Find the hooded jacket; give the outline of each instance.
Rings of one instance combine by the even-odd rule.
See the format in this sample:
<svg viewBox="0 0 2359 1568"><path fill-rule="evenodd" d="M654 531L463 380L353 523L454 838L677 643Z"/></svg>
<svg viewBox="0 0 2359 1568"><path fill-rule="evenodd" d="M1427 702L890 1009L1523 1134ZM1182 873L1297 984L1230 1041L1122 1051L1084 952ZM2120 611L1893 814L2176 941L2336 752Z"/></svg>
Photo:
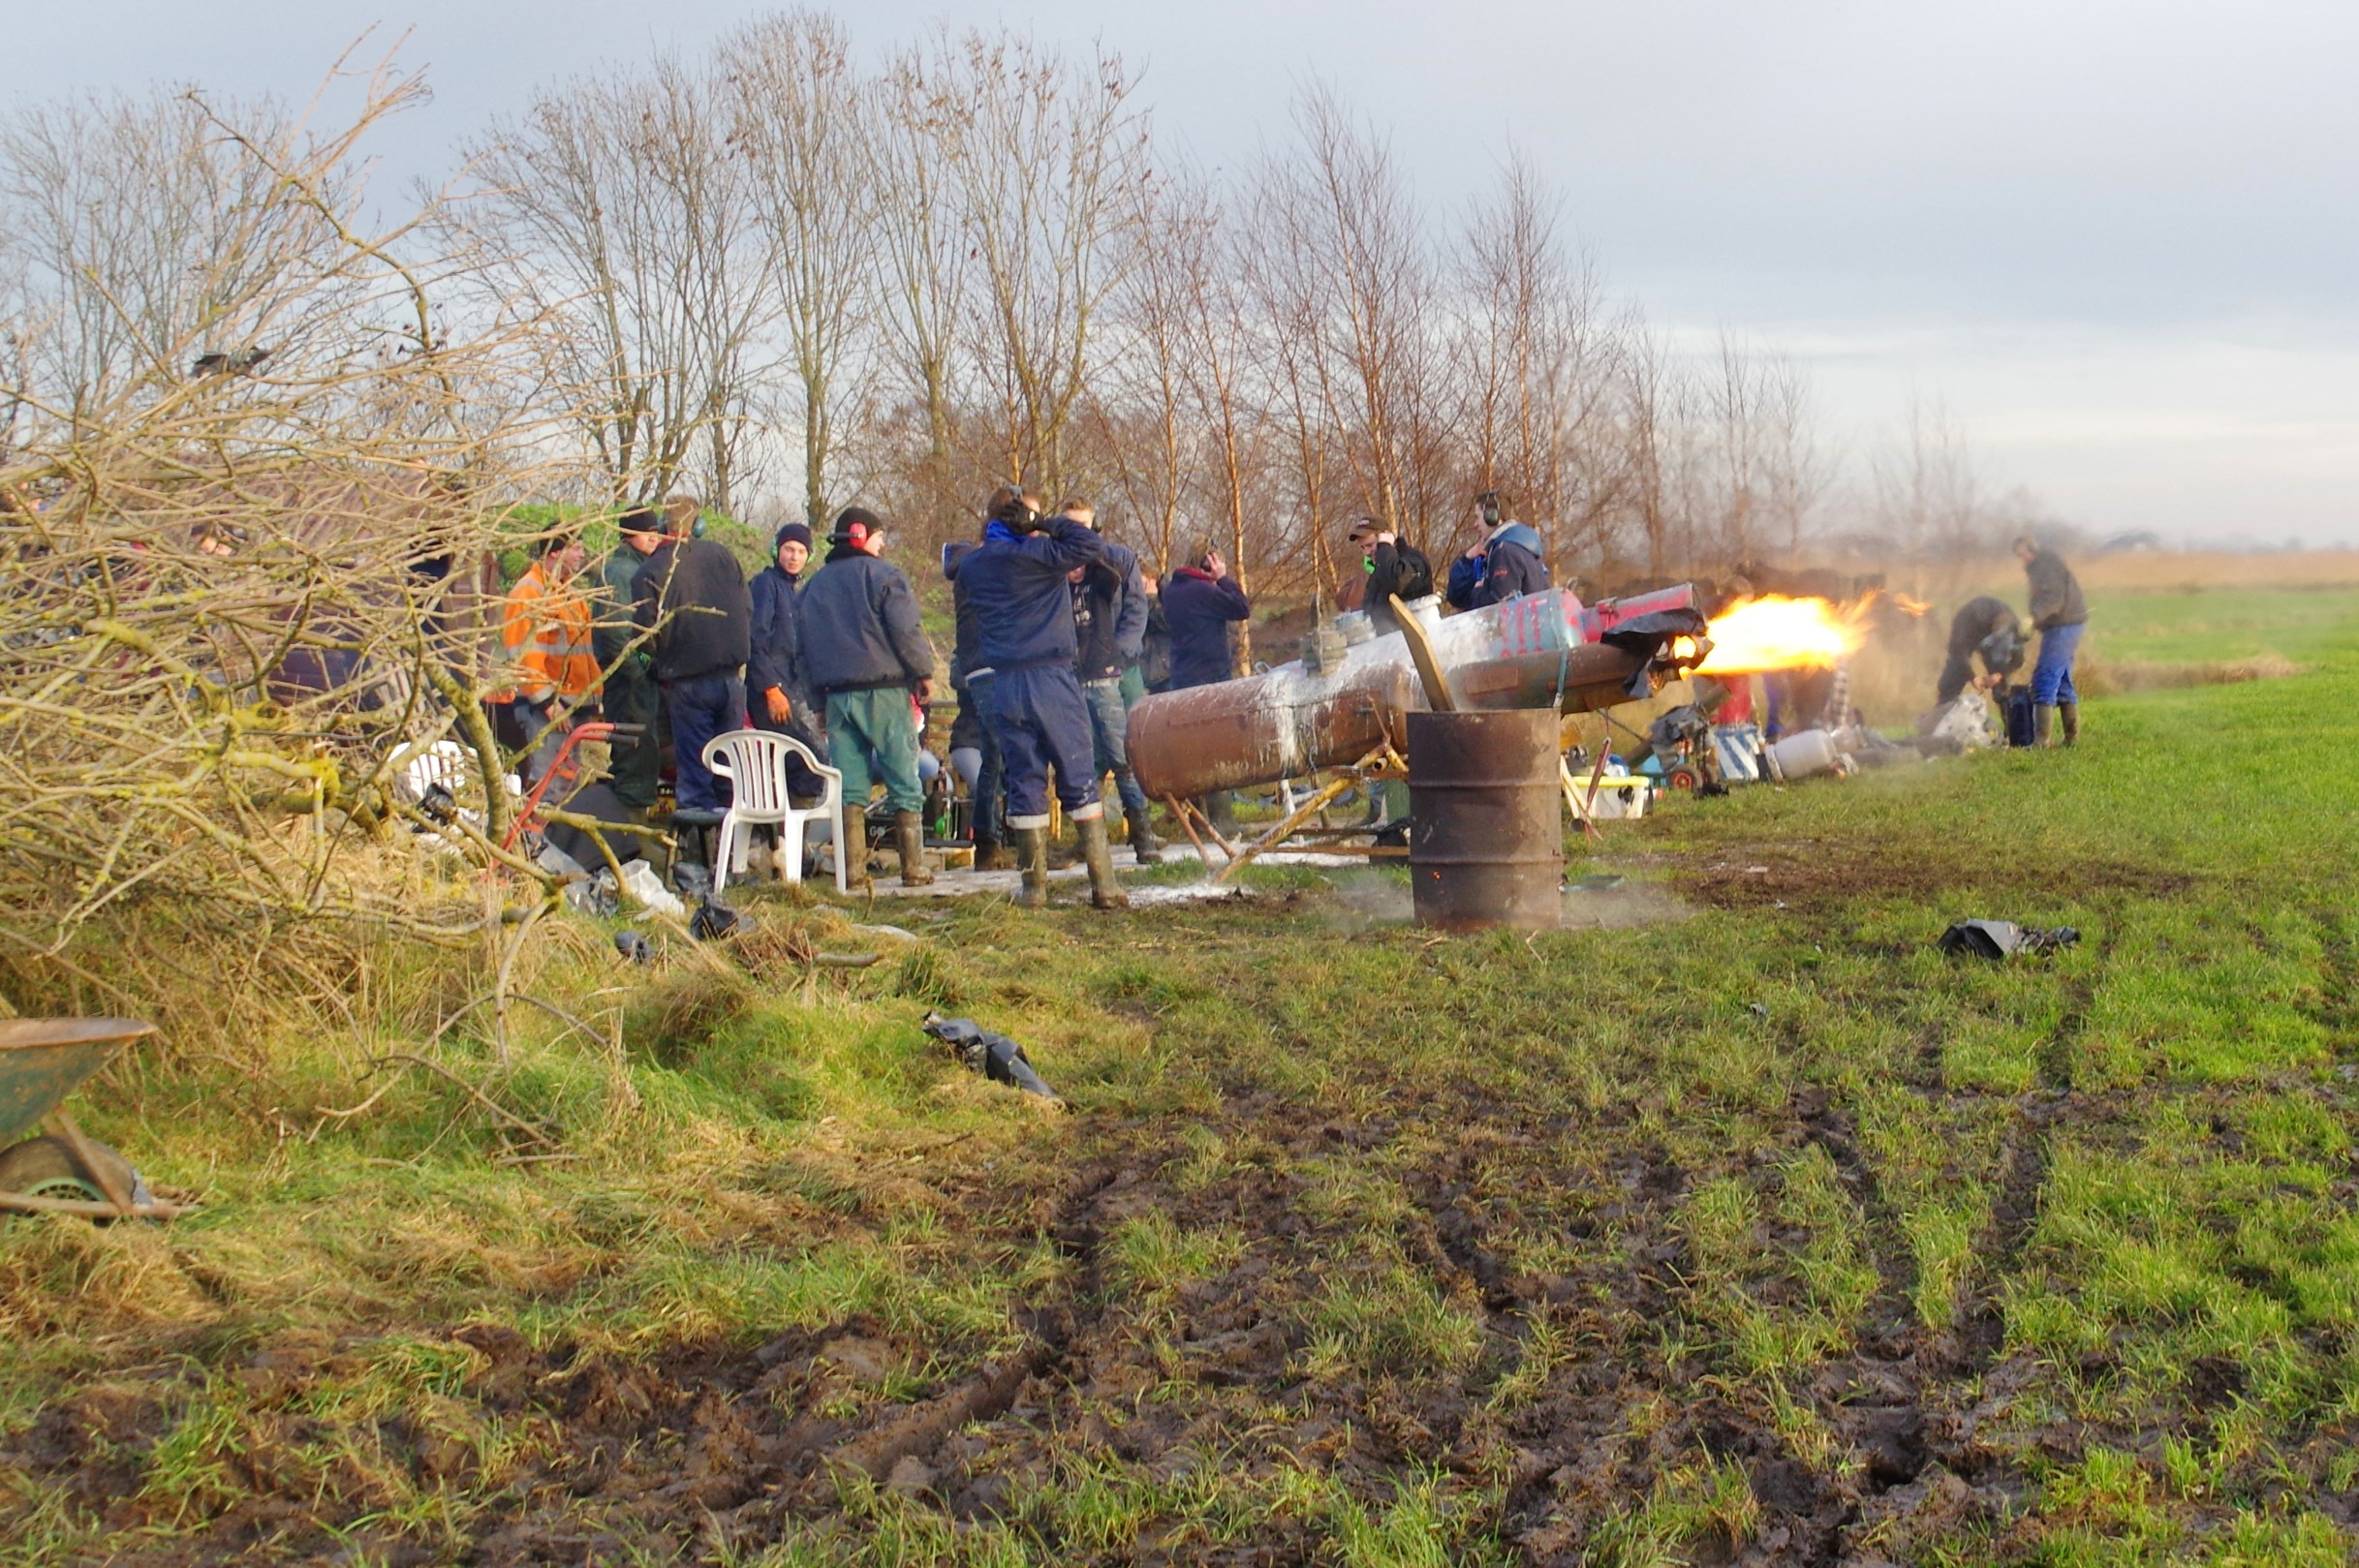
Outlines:
<svg viewBox="0 0 2359 1568"><path fill-rule="evenodd" d="M635 622L640 629L654 629L653 651L656 676L663 682L674 682L735 672L747 661L750 648L751 600L736 557L715 539L668 539L646 557L635 578Z"/></svg>
<svg viewBox="0 0 2359 1568"><path fill-rule="evenodd" d="M1473 586L1467 607L1477 608L1546 590L1551 584L1539 535L1527 525L1512 521L1502 524L1487 540L1480 579Z"/></svg>
<svg viewBox="0 0 2359 1568"><path fill-rule="evenodd" d="M2087 614L2085 599L2074 575L2059 554L2049 549L2040 549L2025 566L2030 592L2030 611L2033 628L2041 631L2086 622Z"/></svg>
<svg viewBox="0 0 2359 1568"><path fill-rule="evenodd" d="M805 680L818 693L916 685L934 675L934 650L921 629L915 592L899 569L855 547L844 543L831 548L821 570L796 594L797 639Z"/></svg>
<svg viewBox="0 0 2359 1568"><path fill-rule="evenodd" d="M978 665L1001 672L1049 665L1071 666L1078 650L1068 572L1100 560L1105 543L1097 533L1075 520L1062 515L1048 518L1039 531L1021 536L1000 521L989 524L983 543L957 567L957 586L967 597L976 619Z"/></svg>
<svg viewBox="0 0 2359 1568"><path fill-rule="evenodd" d="M1233 673L1226 628L1229 623L1247 620L1251 613L1249 599L1230 576L1216 577L1192 566L1171 573L1163 586L1162 606L1171 638L1170 690L1179 690L1227 680Z"/></svg>

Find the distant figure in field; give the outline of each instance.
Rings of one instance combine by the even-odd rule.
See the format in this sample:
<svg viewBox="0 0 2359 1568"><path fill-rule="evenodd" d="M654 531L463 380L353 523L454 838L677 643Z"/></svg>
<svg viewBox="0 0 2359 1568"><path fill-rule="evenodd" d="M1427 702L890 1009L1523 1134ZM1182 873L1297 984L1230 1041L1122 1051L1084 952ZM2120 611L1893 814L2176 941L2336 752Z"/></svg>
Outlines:
<svg viewBox="0 0 2359 1568"><path fill-rule="evenodd" d="M1433 595L1434 581L1429 559L1414 546L1400 540L1395 533L1375 516L1364 515L1355 520L1347 533L1348 541L1361 551L1367 578L1362 606L1378 635L1399 630L1389 600L1397 595L1404 603Z"/></svg>
<svg viewBox="0 0 2359 1568"><path fill-rule="evenodd" d="M1988 690L2021 666L2025 652L2020 623L2012 607L1997 597L1983 596L1969 601L1954 615L1948 633L1946 662L1938 681L1936 706L1946 706L1964 692L1970 685ZM1977 677L1972 662L1978 656L1984 672Z"/></svg>
<svg viewBox="0 0 2359 1568"><path fill-rule="evenodd" d="M2014 541L2014 552L2024 564L2030 590L2030 617L2040 637L2032 682L2034 710L2034 746L2051 746L2056 721L2061 720L2063 745L2075 745L2079 732L2077 692L2072 680L2072 667L2087 617L2085 598L2072 572L2057 552L2026 534Z"/></svg>
<svg viewBox="0 0 2359 1568"><path fill-rule="evenodd" d="M1163 585L1162 607L1171 640L1169 690L1180 691L1231 679L1234 674L1228 630L1229 624L1251 618L1248 596L1230 576L1220 552L1208 541L1198 551L1193 564L1172 572ZM1214 827L1226 837L1235 832L1232 792L1222 790L1205 795L1201 808Z"/></svg>

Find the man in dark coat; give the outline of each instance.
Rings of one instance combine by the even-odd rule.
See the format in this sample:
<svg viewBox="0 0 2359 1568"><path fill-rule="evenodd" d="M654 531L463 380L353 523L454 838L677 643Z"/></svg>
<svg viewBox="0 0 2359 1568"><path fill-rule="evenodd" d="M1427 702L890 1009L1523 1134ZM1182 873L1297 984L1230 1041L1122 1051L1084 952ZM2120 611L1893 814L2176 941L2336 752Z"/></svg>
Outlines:
<svg viewBox="0 0 2359 1568"><path fill-rule="evenodd" d="M1141 661L1148 610L1142 574L1134 552L1119 542L1105 538L1100 560L1070 573L1077 648L1075 668L1090 715L1098 775L1112 773L1123 807L1129 840L1138 864L1160 864L1163 855L1150 827L1148 804L1128 761L1126 677ZM1086 499L1071 498L1060 509L1060 514L1097 531L1096 509Z"/></svg>
<svg viewBox="0 0 2359 1568"><path fill-rule="evenodd" d="M693 516L681 523L667 519L667 533L644 559L634 580L635 623L653 633L653 670L662 690L672 734L676 801L683 810L713 810L722 807L717 781L703 761L703 749L715 735L746 726L746 708L742 670L750 652L751 603L743 574L734 556L720 542L689 536ZM644 529L650 518L638 513L633 529Z"/></svg>
<svg viewBox="0 0 2359 1568"><path fill-rule="evenodd" d="M1936 707L1944 707L1961 695L1970 684L1990 684L2020 667L2024 654L2019 621L2011 606L1996 597L1982 596L1969 601L1954 615L1947 638L1946 661L1937 686ZM1978 683L1972 663L1978 656L1986 673Z"/></svg>
<svg viewBox="0 0 2359 1568"><path fill-rule="evenodd" d="M919 774L916 704L931 700L935 655L920 626L916 595L903 572L881 559L885 525L866 508L853 507L838 515L824 566L798 594L798 635L807 681L826 700L826 729L832 764L843 773L846 816L856 822L867 810L872 786L870 756L875 757L893 815L902 883L922 886L934 879L923 862L923 789ZM860 853L856 844L844 845L846 853Z"/></svg>
<svg viewBox="0 0 2359 1568"><path fill-rule="evenodd" d="M1524 524L1503 517L1504 501L1497 491L1485 491L1476 498L1487 532L1483 542L1470 549L1451 567L1447 601L1459 609L1479 608L1547 589L1552 584L1538 533Z"/></svg>
<svg viewBox="0 0 2359 1568"><path fill-rule="evenodd" d="M1163 587L1162 603L1171 641L1171 672L1168 690L1179 691L1230 679L1234 674L1228 635L1229 624L1250 619L1251 607L1245 592L1232 580L1219 552L1207 542L1196 558L1196 564L1172 572ZM1223 836L1234 835L1233 797L1228 790L1207 793L1200 805L1208 819Z"/></svg>
<svg viewBox="0 0 2359 1568"><path fill-rule="evenodd" d="M1041 517L1033 498L1002 491L992 507L983 543L961 567L959 576L978 611L978 658L995 671L996 721L1006 769L1009 827L1016 845L1025 907L1046 905L1050 769L1054 767L1056 797L1076 824L1092 885L1092 904L1103 909L1128 904L1114 875L1096 769L1089 712L1073 666L1077 651L1069 574L1101 559L1103 542L1094 531L1070 516Z"/></svg>
<svg viewBox="0 0 2359 1568"><path fill-rule="evenodd" d="M618 524L619 542L600 568L601 592L593 633L593 649L605 674L601 696L604 714L611 723L640 726L637 739L615 739L610 746L611 787L624 806L643 815L657 800L663 751L668 746L668 730L663 715L661 691L646 643L631 646L639 631L635 620L636 575L646 557L661 544L664 535L660 514L650 508L628 511Z"/></svg>
<svg viewBox="0 0 2359 1568"><path fill-rule="evenodd" d="M812 531L803 523L787 523L774 538L774 564L758 573L749 586L752 608L751 646L747 669L749 712L756 726L792 738L823 758L828 754L822 718L804 673L799 631L799 575L811 553ZM791 756L788 767L790 790L798 796L823 793L823 781Z"/></svg>
<svg viewBox="0 0 2359 1568"><path fill-rule="evenodd" d="M1377 634L1381 635L1399 630L1389 600L1396 596L1405 603L1433 595L1434 581L1429 560L1419 549L1399 540L1395 533L1375 516L1361 516L1349 529L1347 539L1361 551L1367 576L1362 604Z"/></svg>
<svg viewBox="0 0 2359 1568"><path fill-rule="evenodd" d="M2075 577L2059 553L2027 535L2016 538L2013 551L2024 564L2030 590L2030 618L2041 637L2032 679L2035 746L2051 746L2056 721L2061 718L2063 744L2075 745L2079 732L2077 694L2072 679L2072 667L2087 618L2086 601Z"/></svg>

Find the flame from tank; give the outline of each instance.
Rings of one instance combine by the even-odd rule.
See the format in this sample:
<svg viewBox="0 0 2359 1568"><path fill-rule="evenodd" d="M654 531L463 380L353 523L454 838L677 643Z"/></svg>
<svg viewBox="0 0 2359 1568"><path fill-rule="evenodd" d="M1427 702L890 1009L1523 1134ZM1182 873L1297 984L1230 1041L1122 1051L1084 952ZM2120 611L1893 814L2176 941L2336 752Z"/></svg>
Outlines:
<svg viewBox="0 0 2359 1568"><path fill-rule="evenodd" d="M1931 604L1905 593L1891 591L1886 596L1894 607L1912 618L1921 618L1931 611Z"/></svg>
<svg viewBox="0 0 2359 1568"><path fill-rule="evenodd" d="M1768 596L1739 602L1710 622L1707 634L1713 646L1696 671L1705 674L1739 674L1833 665L1859 648L1865 633L1855 617L1825 599Z"/></svg>

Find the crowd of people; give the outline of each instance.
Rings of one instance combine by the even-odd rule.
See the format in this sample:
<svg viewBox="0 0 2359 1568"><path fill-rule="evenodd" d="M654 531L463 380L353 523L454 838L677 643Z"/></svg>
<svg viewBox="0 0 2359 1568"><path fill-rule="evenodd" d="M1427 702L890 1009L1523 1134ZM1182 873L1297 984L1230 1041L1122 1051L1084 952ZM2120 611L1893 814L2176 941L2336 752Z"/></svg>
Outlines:
<svg viewBox="0 0 2359 1568"><path fill-rule="evenodd" d="M715 735L747 726L787 736L840 774L848 819L857 824L880 790L905 885L932 881L924 851L928 798L942 765L924 745L938 661L908 574L886 558L889 528L874 511L852 506L836 516L817 570L807 570L819 541L802 522L778 529L768 564L749 581L727 546L699 536L698 503L681 498L621 516L616 548L592 571L577 537L544 538L504 602L503 640L512 684L491 695L529 782L551 768L570 726L594 714L619 724L606 779L621 809L642 818L656 804L665 758L670 760L677 813L692 820L723 809L727 787L703 757ZM1019 869L1022 904L1046 904L1051 801L1074 826L1097 907L1122 906L1101 781L1110 776L1134 859L1152 865L1163 855L1125 749L1129 707L1148 691L1228 679L1234 672L1228 630L1251 607L1217 550L1207 547L1160 585L1129 548L1102 537L1089 500L1073 496L1050 513L1038 497L1005 486L986 505L978 538L944 550L957 633L947 679L955 698L949 765L966 786L977 866ZM788 789L807 798L824 784L791 750ZM854 877L866 879L865 840L838 846Z"/></svg>

